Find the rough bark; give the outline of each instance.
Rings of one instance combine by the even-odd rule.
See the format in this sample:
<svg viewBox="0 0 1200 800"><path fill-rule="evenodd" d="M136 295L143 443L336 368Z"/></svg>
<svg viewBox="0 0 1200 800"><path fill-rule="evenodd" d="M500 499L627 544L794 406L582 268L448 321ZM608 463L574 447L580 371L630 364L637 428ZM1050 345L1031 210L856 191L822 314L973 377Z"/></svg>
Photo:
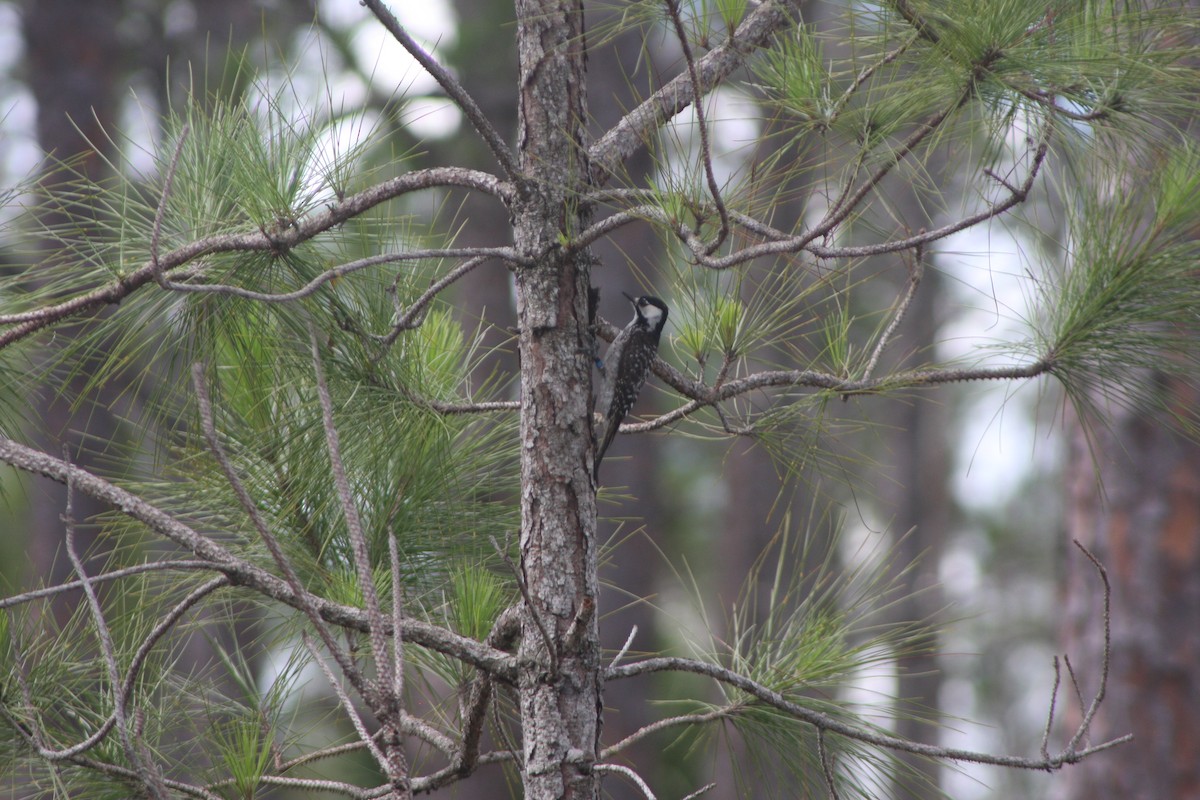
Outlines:
<svg viewBox="0 0 1200 800"><path fill-rule="evenodd" d="M591 477L591 354L587 304L589 277L587 254L562 252L560 237L583 222L584 212L571 199L588 173L583 148L585 47L581 4L525 0L516 3L520 78L518 149L523 180L514 208L515 245L534 265L517 272L517 294L522 412L520 426L522 485L521 566L529 600L523 616L518 678L522 722L525 796L531 800L597 797L599 783L591 767L597 753L601 704L596 600L598 595L595 491Z"/></svg>

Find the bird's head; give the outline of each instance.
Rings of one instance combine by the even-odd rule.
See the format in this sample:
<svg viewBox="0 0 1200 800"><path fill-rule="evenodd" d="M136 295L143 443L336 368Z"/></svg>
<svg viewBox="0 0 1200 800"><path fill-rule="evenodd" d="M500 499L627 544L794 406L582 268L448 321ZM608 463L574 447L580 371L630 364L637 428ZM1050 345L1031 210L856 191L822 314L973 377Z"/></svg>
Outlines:
<svg viewBox="0 0 1200 800"><path fill-rule="evenodd" d="M623 292L624 296L634 305L636 315L635 319L653 331L660 331L665 324L668 314L667 306L661 299L651 296L641 296L636 298Z"/></svg>

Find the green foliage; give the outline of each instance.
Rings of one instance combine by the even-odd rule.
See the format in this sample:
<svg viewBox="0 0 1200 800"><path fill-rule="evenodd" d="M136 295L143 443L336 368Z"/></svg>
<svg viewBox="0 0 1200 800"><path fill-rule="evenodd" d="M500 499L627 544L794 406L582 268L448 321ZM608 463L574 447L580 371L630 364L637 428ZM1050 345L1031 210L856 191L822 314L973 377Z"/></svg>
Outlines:
<svg viewBox="0 0 1200 800"><path fill-rule="evenodd" d="M189 367L199 362L216 411L215 431L234 475L304 585L325 600L361 608L365 589L335 473L313 360L326 377L350 499L362 518L372 579L384 605L479 641L518 595L490 545L519 527L514 417L458 413L506 388L492 376L479 380L483 341L441 296L425 305L427 288L462 261L400 256L454 244L442 197L431 211L405 198L379 204L304 242L283 240L377 176L413 171L416 155L390 153L376 132L391 121L388 109L346 116L330 102L297 108L291 83L273 89L235 70L232 95L171 97L148 175L113 162L111 179L95 184L68 166L36 187L41 209L10 223L57 247L35 270L0 276L0 314L25 312L127 281L138 270L184 248L195 257L91 320L77 335L31 337L0 352L0 420L37 416L24 392L45 384L80 406L103 401L126 416L129 433L101 443L110 477L264 569L281 572L201 431ZM673 311L663 356L712 391L768 368L789 376L680 417L686 430L754 437L788 477L849 475L855 423L832 407L873 370L894 316L860 311L873 256L892 258L934 242L887 247L911 232L883 182L898 179L923 192L950 182L938 165L947 153L965 162L985 207L1029 195L1009 173L1010 161L1036 174L1047 154L1087 175L1068 176L1069 268L1033 278L1040 294L1030 342L1005 343L1005 355L1045 363L1080 406L1105 396L1152 407L1158 399L1149 373L1198 374L1195 221L1200 213L1200 158L1192 147L1170 146L1194 96L1194 75L1180 58L1190 22L1125 3L1017 0L912 1L902 5L854 5L840 26L800 26L763 50L754 65L753 92L717 92L701 101L714 112L733 95L766 99L752 154L739 160L679 123L650 146L659 171L646 189L616 190L602 200L661 231L679 256L664 290ZM237 799L255 796L280 753L308 734L297 697L312 655L298 642L299 613L256 598L215 614L226 629L257 619L265 630L247 645L286 664L267 686L239 650L218 646L225 674L184 674L174 667L201 623L186 623L140 651L153 629L197 583L191 572L126 577L105 599L118 673L131 669L145 736L168 767L209 764L216 788ZM927 646L927 621L890 621L904 569L890 557L845 559L810 526L800 538L789 521L751 575L725 630L688 643L694 653L860 731L875 731L846 689ZM104 726L116 692L96 643L97 625L82 605L65 622L39 621L32 611L0 615L4 759L26 758L32 729L51 746L78 741ZM723 683L718 701L683 703L744 737L806 795L825 795L826 770L841 796L878 796L899 767L878 748L814 728ZM459 731L461 690L476 668L440 652L406 645L406 691L449 731ZM710 0L682 10L700 57L751 12L745 0ZM109 776L63 776L51 767L39 779L61 795L117 796L129 786ZM110 556L113 567L150 552L142 527L115 517L97 521L123 546ZM647 33L668 20L662 2L623 3L612 30L637 24ZM557 244L569 252L585 207L600 196L568 200ZM125 766L130 756L112 734L88 755ZM880 393L920 383L908 369L922 362L863 390ZM352 659L362 657L371 637L340 631ZM403 597L391 597L394 538ZM980 212L922 198L962 219ZM863 232L885 245L846 246Z"/></svg>
<svg viewBox="0 0 1200 800"><path fill-rule="evenodd" d="M299 292L330 268L369 256L446 243L396 201L357 216L333 231L285 250L230 253L218 247L168 279L191 291L144 289L70 338L49 334L2 350L6 415L29 413L24 391L47 381L82 405L107 387L127 387L115 400L129 410L130 440L105 443L114 479L264 568L278 570L201 435L188 367L203 362L219 437L241 482L308 588L336 602L363 605L345 520L336 492L314 376L309 330L316 331L348 477L364 523L381 597L390 604L389 535L398 540L408 614L444 622L441 594L457 565L489 561L488 534L501 535L516 525L514 419L436 413L432 404L466 404L495 384L471 380L482 353L443 300L433 301L418 327L383 345L399 304L408 305L451 266L438 261L382 263L344 275L289 303L260 302L211 288L221 284L269 294ZM140 175L114 163L115 178L93 185L78 175L45 184L46 207L8 223L34 225L60 248L35 280L10 272L1 277L0 313L14 313L83 294L200 238L283 232L364 185L374 172L407 170L361 125L357 142L334 141L334 114L291 114L282 95L259 86L235 100L191 97L166 121L153 175ZM182 675L173 668L192 632L185 628L160 640L141 663L135 687L146 742L164 742L154 758L164 765L212 763L214 777L228 797L251 798L272 766L272 751L326 721L284 718L286 679L263 693L241 655L224 654L239 691L214 706L212 675ZM68 625L56 631L45 618L19 637L24 689L11 677L15 651L0 646L5 659L3 739L17 744L28 707L51 745L77 742L102 726L113 699L91 621L82 603ZM119 592L101 592L121 671L128 668L149 631L195 582L189 572L122 579ZM245 594L245 605L216 616L231 628L249 619L269 620L272 633L251 647L294 652L297 616ZM113 540L123 542L110 563L144 560L145 529L116 515L104 522ZM73 774L63 796L128 796L127 781ZM481 582L475 608L466 588L455 609L480 623L494 609ZM112 733L88 754L112 763L127 763L120 737ZM196 720L196 737L179 742L181 724ZM61 780L51 772L31 779L49 786Z"/></svg>
<svg viewBox="0 0 1200 800"><path fill-rule="evenodd" d="M1195 221L1200 213L1200 157L1192 145L1185 145L1168 152L1150 172L1134 168L1114 176L1111 182L1077 194L1071 212L1070 265L1059 278L1045 287L1039 343L1075 403L1093 409L1099 397L1148 409L1162 406L1155 381L1146 378L1155 371L1193 379L1200 364L1195 345L1200 330L1195 311L1200 300L1194 269L1200 254L1195 235ZM1192 410L1174 409L1188 427L1196 423Z"/></svg>
<svg viewBox="0 0 1200 800"><path fill-rule="evenodd" d="M270 764L271 758L271 731L263 722L250 719L236 719L223 724L213 725L209 730L213 743L221 755L221 764L232 781L232 798L239 800L252 800L260 783Z"/></svg>
<svg viewBox="0 0 1200 800"><path fill-rule="evenodd" d="M698 636L688 644L701 660L721 665L750 678L796 704L861 729L882 733L887 726L864 718L850 691L874 676L893 676L906 657L929 650L934 620L893 620L888 610L905 596L905 574L915 566L896 563L897 552L868 544L851 552L842 533L828 534L829 520L816 518L799 525L789 515L744 580L742 593L723 627L730 632L723 638ZM815 728L735 688L721 684L720 702L672 701L675 713L709 713L752 743L745 753L752 763L734 764L740 778L758 785L762 775L786 775L777 786L758 786L770 796L818 796L827 790L819 749L824 748L841 796L876 797L899 775L904 780L915 779L896 758L855 741L829 734L819 746ZM701 619L709 620L708 593L696 584L692 597ZM679 742L695 738L702 729L710 741L723 731L721 724L679 732ZM871 714L899 713L899 703L876 697Z"/></svg>
<svg viewBox="0 0 1200 800"><path fill-rule="evenodd" d="M449 600L454 630L475 640L484 640L501 612L513 602L511 586L499 579L495 574L475 563L464 563L452 573L450 585L452 593Z"/></svg>

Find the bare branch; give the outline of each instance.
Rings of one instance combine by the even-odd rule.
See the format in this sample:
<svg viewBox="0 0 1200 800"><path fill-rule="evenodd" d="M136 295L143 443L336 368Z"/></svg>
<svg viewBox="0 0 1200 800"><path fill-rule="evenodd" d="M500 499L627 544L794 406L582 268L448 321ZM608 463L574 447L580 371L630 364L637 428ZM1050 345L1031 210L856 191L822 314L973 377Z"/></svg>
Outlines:
<svg viewBox="0 0 1200 800"><path fill-rule="evenodd" d="M847 104L866 81L870 79L880 67L888 65L905 52L920 37L920 33L914 33L906 40L883 56L877 61L862 68L851 83L834 104L825 123L827 126L833 123Z"/></svg>
<svg viewBox="0 0 1200 800"><path fill-rule="evenodd" d="M1061 669L1059 659L1057 655L1053 658L1054 676L1054 681L1046 720L1040 750L1043 759L1049 759L1048 743L1055 716L1058 694L1061 684Z"/></svg>
<svg viewBox="0 0 1200 800"><path fill-rule="evenodd" d="M520 410L520 401L487 401L471 403L453 404L410 398L424 407L442 414L453 415L473 413L488 413L500 411L509 411Z"/></svg>
<svg viewBox="0 0 1200 800"><path fill-rule="evenodd" d="M371 788L367 789L340 781L325 779L302 778L274 775L263 775L258 780L263 785L298 789L310 792L323 792L342 795L357 800L371 800L385 796L387 792L379 788ZM210 784L209 788L226 788L233 784L232 779Z"/></svg>
<svg viewBox="0 0 1200 800"><path fill-rule="evenodd" d="M623 433L642 433L662 428L687 417L701 409L744 394L769 388L802 387L825 390L845 396L876 394L886 390L934 386L949 383L992 380L1014 380L1032 378L1051 372L1054 367L1053 362L1044 359L1025 366L974 368L952 368L903 371L877 378L850 379L808 370L767 371L754 373L712 389L693 383L664 362L661 373L656 362L654 371L674 388L694 398L688 402L647 422L622 424L619 430ZM743 429L730 432L747 433Z"/></svg>
<svg viewBox="0 0 1200 800"><path fill-rule="evenodd" d="M817 742L818 756L829 793L830 800L840 800L836 784L833 766L832 759L827 751L825 740L826 733L823 729L817 728Z"/></svg>
<svg viewBox="0 0 1200 800"><path fill-rule="evenodd" d="M462 713L462 741L457 753L452 760L452 767L459 776L466 777L474 771L479 760L479 746L488 709L492 699L494 689L492 676L478 669L469 691L466 706ZM510 649L520 630L520 606L514 605L501 612L488 635L486 642L490 646L505 650Z"/></svg>
<svg viewBox="0 0 1200 800"><path fill-rule="evenodd" d="M378 698L374 689L335 640L311 601L311 595L303 586L281 545L270 529L225 452L216 431L211 402L205 381L203 364L195 363L192 368L193 387L196 394L202 426L210 451L219 465L241 506L270 553L277 566L284 575L287 583L324 644L355 688L368 702Z"/></svg>
<svg viewBox="0 0 1200 800"><path fill-rule="evenodd" d="M718 785L714 781L703 786L699 789L685 796L680 800L693 800L713 789Z"/></svg>
<svg viewBox="0 0 1200 800"><path fill-rule="evenodd" d="M1077 763L1094 754L1130 741L1133 735L1126 735L1083 750L1066 750L1048 759L1006 756L926 744L857 728L823 713L792 702L782 695L751 679L718 665L678 657L660 657L648 659L605 671L605 680L611 680L664 671L677 671L705 675L742 691L771 706L815 727L867 744L900 752L908 752L936 759L975 763L1030 770L1056 770L1065 765Z"/></svg>
<svg viewBox="0 0 1200 800"><path fill-rule="evenodd" d="M133 691L136 680L141 668L154 646L192 606L217 589L230 584L225 576L219 576L198 587L177 603L146 637L135 654L128 667L122 687L123 695L127 702ZM71 746L56 750L45 746L36 735L32 742L40 757L50 762L68 760L92 748L109 734L117 722L116 709L89 737ZM23 671L18 667L17 676L23 679ZM32 700L26 695L27 705Z"/></svg>
<svg viewBox="0 0 1200 800"><path fill-rule="evenodd" d="M541 635L550 663L552 675L558 673L558 653L549 632L531 599L523 572L499 545L494 536L488 537L495 550L513 573L524 602L526 610L533 619Z"/></svg>
<svg viewBox="0 0 1200 800"><path fill-rule="evenodd" d="M398 700L403 697L404 685L404 667L402 627L404 587L402 583L398 546L394 535L389 534L388 539L392 597L392 640L391 663L392 678L391 693Z"/></svg>
<svg viewBox="0 0 1200 800"><path fill-rule="evenodd" d="M427 776L417 777L412 780L412 786L414 793L422 793L431 792L455 782L463 777L453 764ZM478 765L518 761L518 754L511 750L501 750L483 754L478 759Z"/></svg>
<svg viewBox="0 0 1200 800"><path fill-rule="evenodd" d="M806 252L819 259L832 260L855 259L904 251L938 241L1002 215L1026 200L1048 155L1052 126L1047 122L1033 151L1029 170L1023 182L1015 186L1005 181L999 181L1009 192L1007 196L974 213L936 228L899 239L867 245L827 246L817 242L833 229L827 221L803 234L789 235L742 213L732 212L731 217L738 227L766 241L738 249L716 259L704 253L704 246L689 230L668 217L659 206L643 204L616 212L585 229L571 243L571 247L584 247L621 226L638 221L650 221L666 226L689 248L696 264L714 270L730 269L760 258ZM607 198L645 200L653 199L646 192L631 190L607 190L594 195L599 201ZM844 202L843 198L834 205L840 207Z"/></svg>
<svg viewBox="0 0 1200 800"><path fill-rule="evenodd" d="M1075 750L1088 733L1093 720L1106 693L1111 657L1111 586L1106 569L1092 552L1077 540L1073 540L1075 545L1089 560L1096 570L1102 582L1104 591L1103 598L1104 647L1100 683L1096 693L1086 711L1077 731L1068 744L1068 750Z"/></svg>
<svg viewBox="0 0 1200 800"><path fill-rule="evenodd" d="M631 645L638 631L638 627L636 624L632 626L629 634L623 645L616 655L609 664L610 668L616 666L624 657Z"/></svg>
<svg viewBox="0 0 1200 800"><path fill-rule="evenodd" d="M397 320L392 329L386 336L378 337L387 347L394 343L402 331L417 327L424 319L423 311L433 299L445 289L489 260L493 256L476 256L460 265L435 282L403 313L397 312ZM521 261L514 255L511 259L505 259L517 265Z"/></svg>
<svg viewBox="0 0 1200 800"><path fill-rule="evenodd" d="M439 63L422 48L407 32L392 13L380 0L362 0L363 5L367 7L401 45L438 83L470 121L498 162L508 179L515 180L520 176L520 170L515 158L503 139L464 87Z"/></svg>
<svg viewBox="0 0 1200 800"><path fill-rule="evenodd" d="M138 775L134 770L127 767L82 756L75 756L67 760L67 762L95 772L107 775L127 781L138 780ZM226 800L222 796L209 791L203 787L198 786L181 781L163 777L159 779L163 787L172 791L202 800Z"/></svg>

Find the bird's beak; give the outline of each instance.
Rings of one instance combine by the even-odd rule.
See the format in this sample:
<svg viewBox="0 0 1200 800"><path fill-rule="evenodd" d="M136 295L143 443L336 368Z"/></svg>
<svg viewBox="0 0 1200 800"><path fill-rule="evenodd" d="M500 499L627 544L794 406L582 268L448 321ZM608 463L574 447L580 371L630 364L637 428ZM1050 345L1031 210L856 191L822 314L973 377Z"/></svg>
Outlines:
<svg viewBox="0 0 1200 800"><path fill-rule="evenodd" d="M622 295L629 300L632 304L637 305L637 299L630 295L626 292L622 291Z"/></svg>

